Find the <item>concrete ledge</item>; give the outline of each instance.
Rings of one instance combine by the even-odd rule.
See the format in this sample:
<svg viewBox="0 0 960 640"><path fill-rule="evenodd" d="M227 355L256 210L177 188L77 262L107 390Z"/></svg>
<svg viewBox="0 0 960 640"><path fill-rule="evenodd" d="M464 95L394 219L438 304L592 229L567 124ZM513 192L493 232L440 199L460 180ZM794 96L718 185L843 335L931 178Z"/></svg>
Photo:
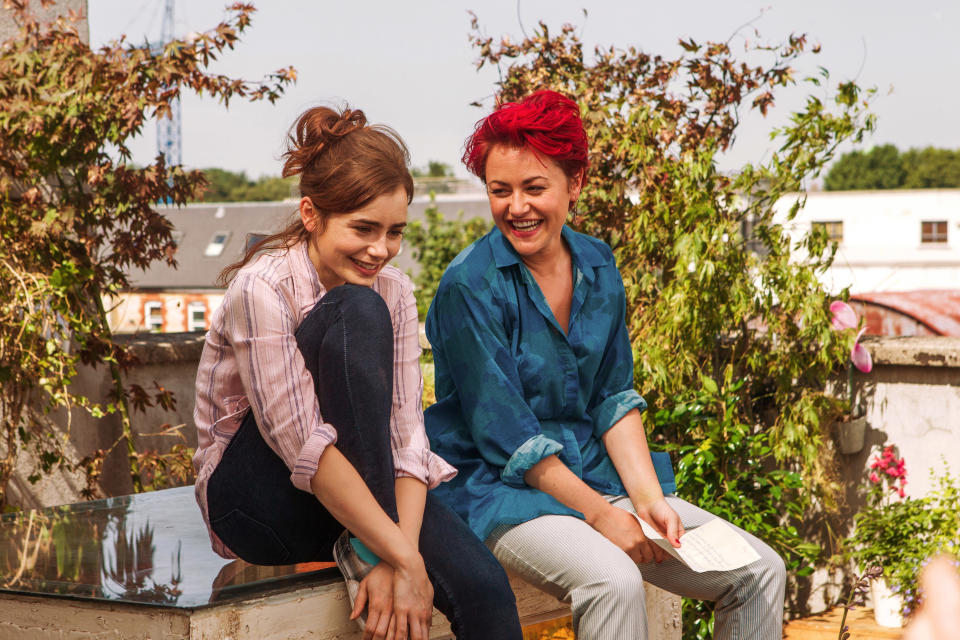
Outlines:
<svg viewBox="0 0 960 640"><path fill-rule="evenodd" d="M114 334L116 342L130 345L143 365L190 363L196 365L199 361L206 335L202 332L164 333Z"/></svg>
<svg viewBox="0 0 960 640"><path fill-rule="evenodd" d="M870 351L876 365L892 365L926 367L960 368L960 338L943 336L906 336L902 337L866 337L862 342Z"/></svg>
<svg viewBox="0 0 960 640"><path fill-rule="evenodd" d="M0 638L16 638L20 640L48 640L66 638L81 640L358 640L362 637L358 626L349 620L349 602L342 581L197 609L179 609L154 606L4 594L0 595L0 609L4 611L0 624ZM645 585L650 640L679 640L681 632L680 613L680 598L650 585ZM522 624L527 625L569 615L569 606L517 579L510 578L516 594ZM430 637L434 640L452 638L448 622L442 614L436 611Z"/></svg>

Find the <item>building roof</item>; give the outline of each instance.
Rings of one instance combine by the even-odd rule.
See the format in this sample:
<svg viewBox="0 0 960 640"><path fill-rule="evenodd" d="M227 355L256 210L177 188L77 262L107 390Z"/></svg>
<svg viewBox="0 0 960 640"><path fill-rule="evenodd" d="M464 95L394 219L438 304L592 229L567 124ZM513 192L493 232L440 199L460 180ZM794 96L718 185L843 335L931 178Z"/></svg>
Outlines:
<svg viewBox="0 0 960 640"><path fill-rule="evenodd" d="M242 256L251 235L268 235L279 230L298 214L296 201L276 202L211 203L191 204L184 207L161 206L157 209L174 224L174 238L178 245L175 255L179 267L173 268L162 262L155 263L146 270L134 269L129 274L131 287L135 289L165 290L216 289L215 281L222 270ZM477 216L490 219L489 207L485 193L475 194L442 194L436 196L436 206L449 219L462 210L465 221ZM414 198L408 209L408 221L423 219L425 211L431 200L424 196ZM418 269L407 246L391 263L404 271ZM223 238L218 254L211 245L214 240Z"/></svg>
<svg viewBox="0 0 960 640"><path fill-rule="evenodd" d="M851 302L858 305L867 325L867 335L936 335L960 337L960 289L953 290L920 290L912 291L860 293L851 295Z"/></svg>

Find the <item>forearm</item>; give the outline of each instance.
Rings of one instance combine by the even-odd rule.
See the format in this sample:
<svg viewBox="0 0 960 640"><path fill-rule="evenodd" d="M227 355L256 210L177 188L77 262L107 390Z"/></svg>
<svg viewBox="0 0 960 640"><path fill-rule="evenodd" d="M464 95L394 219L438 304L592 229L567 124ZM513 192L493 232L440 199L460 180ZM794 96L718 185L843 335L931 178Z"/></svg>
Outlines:
<svg viewBox="0 0 960 640"><path fill-rule="evenodd" d="M326 447L319 460L317 471L310 482L313 493L334 518L348 529L379 557L395 568L407 569L423 565L416 546L410 540L382 509L355 468L333 444Z"/></svg>
<svg viewBox="0 0 960 640"><path fill-rule="evenodd" d="M586 521L591 524L610 504L599 494L587 485L559 460L555 454L542 459L525 473L524 479L527 484L552 496L565 505L584 514Z"/></svg>
<svg viewBox="0 0 960 640"><path fill-rule="evenodd" d="M400 528L404 535L415 547L419 549L419 538L426 498L427 488L423 482L413 477L398 477L395 482L395 489Z"/></svg>
<svg viewBox="0 0 960 640"><path fill-rule="evenodd" d="M640 413L635 409L629 412L602 436L603 443L625 488L634 505L644 505L664 497L651 459L645 431Z"/></svg>

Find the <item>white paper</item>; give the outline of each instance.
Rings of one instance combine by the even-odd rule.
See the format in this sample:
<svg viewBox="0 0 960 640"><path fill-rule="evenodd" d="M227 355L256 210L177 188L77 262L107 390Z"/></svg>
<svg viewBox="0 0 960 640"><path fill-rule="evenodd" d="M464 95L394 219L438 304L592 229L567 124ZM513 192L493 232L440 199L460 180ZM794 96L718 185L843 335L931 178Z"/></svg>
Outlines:
<svg viewBox="0 0 960 640"><path fill-rule="evenodd" d="M737 532L734 528L723 520L716 518L700 526L690 530L680 537L681 548L675 548L650 525L638 517L644 533L647 537L673 556L686 564L693 570L697 572L730 570L739 568L760 559L759 555Z"/></svg>

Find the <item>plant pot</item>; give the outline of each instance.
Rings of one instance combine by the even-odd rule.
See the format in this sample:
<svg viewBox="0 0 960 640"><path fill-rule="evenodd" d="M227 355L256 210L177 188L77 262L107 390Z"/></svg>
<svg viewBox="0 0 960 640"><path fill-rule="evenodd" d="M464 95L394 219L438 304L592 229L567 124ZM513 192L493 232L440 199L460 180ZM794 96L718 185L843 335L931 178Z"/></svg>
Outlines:
<svg viewBox="0 0 960 640"><path fill-rule="evenodd" d="M865 441L866 419L865 415L857 418L853 418L847 421L836 421L838 435L839 449L842 454L849 455L858 453L863 449Z"/></svg>
<svg viewBox="0 0 960 640"><path fill-rule="evenodd" d="M875 621L880 626L894 628L902 627L903 621L901 613L903 605L902 597L898 594L891 591L884 578L871 579L871 589Z"/></svg>

